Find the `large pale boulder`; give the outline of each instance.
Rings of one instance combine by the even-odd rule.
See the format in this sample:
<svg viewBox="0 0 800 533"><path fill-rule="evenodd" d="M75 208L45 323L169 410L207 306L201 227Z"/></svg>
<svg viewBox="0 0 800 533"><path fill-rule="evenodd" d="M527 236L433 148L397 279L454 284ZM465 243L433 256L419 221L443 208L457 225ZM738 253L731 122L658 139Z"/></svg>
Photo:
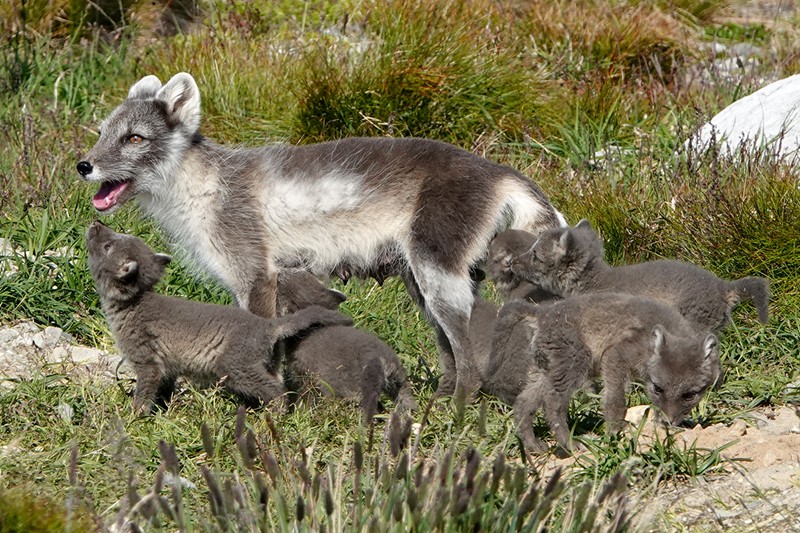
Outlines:
<svg viewBox="0 0 800 533"><path fill-rule="evenodd" d="M772 83L751 94L736 101L724 109L701 128L687 143L700 150L706 149L714 139L718 142L723 153L732 154L737 152L743 144L749 149L765 149L793 163L800 162L800 82L800 75L795 75Z"/></svg>

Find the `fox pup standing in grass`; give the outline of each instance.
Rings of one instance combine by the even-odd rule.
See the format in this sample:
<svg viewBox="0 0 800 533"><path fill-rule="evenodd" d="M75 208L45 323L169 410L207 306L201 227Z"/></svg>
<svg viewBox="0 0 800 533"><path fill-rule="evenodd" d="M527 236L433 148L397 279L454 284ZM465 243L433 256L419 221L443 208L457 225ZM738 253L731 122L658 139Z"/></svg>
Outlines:
<svg viewBox="0 0 800 533"><path fill-rule="evenodd" d="M412 138L352 138L304 146L274 145L251 149L223 147L200 135L200 91L191 75L180 72L163 85L155 76L147 76L131 87L126 100L101 124L99 140L76 167L83 179L101 184L92 202L97 210L108 213L133 197L195 261L233 293L239 306L265 317L275 317L278 270L297 266L322 277L341 272L359 277L399 275L437 330L443 374L438 391L451 394L457 383L470 393L481 385L467 335L474 285L469 272L485 258L490 239L508 226L536 233L567 223L537 186L520 173L443 142Z"/></svg>
<svg viewBox="0 0 800 533"><path fill-rule="evenodd" d="M114 232L96 221L86 231L90 268L102 306L119 349L133 366L137 379L134 395L134 410L139 414L148 413L155 402L169 399L177 377L184 376L206 383L222 382L224 387L250 403L267 402L283 394L285 390L273 349L278 341L303 332L314 326L351 324L350 319L339 313L318 307L309 307L300 312L269 320L235 307L201 303L157 294L152 289L162 276L171 257L155 253L139 238Z"/></svg>
<svg viewBox="0 0 800 533"><path fill-rule="evenodd" d="M382 392L397 402L399 410L412 410L416 408L416 403L406 377L406 373L396 352L375 335L346 325L332 325L316 329L304 336L290 339L286 342L286 384L300 392L313 388L327 395L345 398L360 399L365 423L370 423L376 411ZM325 287L309 272L283 270L278 279L277 307L279 316L300 311L310 305L319 305L334 310L346 299L344 294Z"/></svg>
<svg viewBox="0 0 800 533"><path fill-rule="evenodd" d="M733 281L721 279L705 269L689 263L673 260L659 260L629 265L613 267L604 261L601 239L587 221L583 220L576 227L547 230L538 237L528 236L528 249L523 251L519 246L514 247L515 252L508 257L509 268L515 276L539 285L562 297L591 292L621 292L651 298L671 306L697 327L698 331L708 330L717 331L729 322L731 309L742 300L751 299L755 304L761 323L768 322L769 283L765 278L748 277Z"/></svg>
<svg viewBox="0 0 800 533"><path fill-rule="evenodd" d="M502 308L497 320L484 386L485 390L513 406L518 433L528 451L543 452L548 447L533 434L533 416L541 409L559 444L570 450L570 431L567 421L567 412L571 396L588 381L598 377L603 377L605 393L605 418L608 431L615 432L621 429L626 409L626 387L633 378L644 381L648 395L670 424L678 424L700 400L704 392L718 380L721 371L716 338L712 333L698 333L683 317L670 307L648 299L617 293L602 293L577 296L542 305L534 305L524 301L511 302Z"/></svg>

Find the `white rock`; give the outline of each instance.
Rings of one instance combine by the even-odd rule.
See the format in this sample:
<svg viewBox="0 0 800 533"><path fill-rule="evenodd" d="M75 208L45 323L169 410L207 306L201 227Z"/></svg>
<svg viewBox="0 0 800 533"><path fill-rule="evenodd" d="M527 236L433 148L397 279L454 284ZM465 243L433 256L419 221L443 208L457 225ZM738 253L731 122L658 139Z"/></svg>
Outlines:
<svg viewBox="0 0 800 533"><path fill-rule="evenodd" d="M734 154L745 140L753 149L766 148L790 162L795 163L800 152L800 74L771 83L750 95L738 100L727 107L705 124L685 145L688 149L689 141L697 149L706 150L714 137L725 154Z"/></svg>
<svg viewBox="0 0 800 533"><path fill-rule="evenodd" d="M105 354L103 351L95 348L80 346L74 346L71 350L71 356L73 361L77 363L98 362Z"/></svg>
<svg viewBox="0 0 800 533"><path fill-rule="evenodd" d="M48 362L53 363L58 363L63 362L69 360L69 351L65 348L60 346L56 346L52 351L48 358Z"/></svg>
<svg viewBox="0 0 800 533"><path fill-rule="evenodd" d="M55 409L57 414L66 422L71 422L74 415L74 409L68 404L63 402L58 404Z"/></svg>
<svg viewBox="0 0 800 533"><path fill-rule="evenodd" d="M33 343L38 347L42 349L51 349L56 346L61 338L62 330L56 327L48 326L43 331L36 333L33 337Z"/></svg>
<svg viewBox="0 0 800 533"><path fill-rule="evenodd" d="M16 329L12 328L4 328L0 330L0 345L10 344L14 341L19 338L20 334Z"/></svg>

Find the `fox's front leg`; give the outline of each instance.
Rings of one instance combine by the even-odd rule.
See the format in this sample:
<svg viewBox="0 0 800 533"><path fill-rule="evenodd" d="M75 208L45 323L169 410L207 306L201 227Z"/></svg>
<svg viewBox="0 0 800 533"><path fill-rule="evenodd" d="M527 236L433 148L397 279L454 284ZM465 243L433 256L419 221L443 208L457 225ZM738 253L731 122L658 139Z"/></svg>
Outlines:
<svg viewBox="0 0 800 533"><path fill-rule="evenodd" d="M240 304L254 314L270 319L276 317L277 284L278 278L278 271L274 269L269 269L257 274L251 284L246 299L246 304L237 298Z"/></svg>

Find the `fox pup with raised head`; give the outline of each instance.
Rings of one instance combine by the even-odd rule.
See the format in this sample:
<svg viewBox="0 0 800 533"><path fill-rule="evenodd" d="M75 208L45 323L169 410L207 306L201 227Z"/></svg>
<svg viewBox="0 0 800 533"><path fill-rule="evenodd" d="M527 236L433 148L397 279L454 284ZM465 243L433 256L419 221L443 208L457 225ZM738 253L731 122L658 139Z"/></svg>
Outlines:
<svg viewBox="0 0 800 533"><path fill-rule="evenodd" d="M76 167L83 179L101 184L92 202L98 211L109 213L133 197L196 262L231 291L240 306L265 317L275 317L277 274L282 267L301 267L315 274L382 278L399 274L436 329L443 371L439 392L451 394L457 383L470 392L481 384L467 337L474 285L469 273L485 258L490 239L506 227L523 228L537 234L548 228L567 224L540 189L521 173L446 143L416 138L351 138L304 146L278 144L252 149L223 147L200 135L200 91L191 75L180 72L163 85L155 76L146 76L131 87L127 98L101 123L99 140Z"/></svg>
<svg viewBox="0 0 800 533"><path fill-rule="evenodd" d="M416 410L416 404L404 370L397 353L377 336L353 327L342 325L334 325L314 330L303 336L286 340L286 364L285 380L288 387L301 393L312 388L331 396L345 398L360 399L366 425L371 421L378 407L381 394L385 394L397 402L397 408L401 410ZM319 305L334 310L346 299L344 294L325 287L309 272L284 270L280 274L278 280L277 307L279 315L298 312L310 305Z"/></svg>
<svg viewBox="0 0 800 533"><path fill-rule="evenodd" d="M308 330L314 326L335 325L348 325L352 322L342 314L319 307L308 307L302 311L274 319L264 319L238 307L209 304L156 294L152 289L162 276L171 258L167 255L154 253L140 238L115 232L96 221L86 231L90 268L102 306L119 349L127 358L136 373L137 381L134 393L134 410L140 414L149 412L154 403L167 400L173 391L176 379L182 375L204 383L222 382L223 386L249 403L266 403L283 394L285 389L273 350L277 342Z"/></svg>
<svg viewBox="0 0 800 533"><path fill-rule="evenodd" d="M529 452L544 452L548 447L533 434L533 416L541 409L559 444L566 449L571 449L567 412L571 396L587 382L598 377L603 377L606 428L613 433L621 429L626 411L626 387L633 378L644 381L650 399L669 423L678 424L700 400L704 392L718 380L721 372L716 336L711 333L698 333L683 317L670 307L648 299L617 293L597 293L573 297L543 305L534 305L524 301L516 301L505 305L498 316L484 388L488 392L513 405L518 434Z"/></svg>
<svg viewBox="0 0 800 533"><path fill-rule="evenodd" d="M754 301L760 322L766 323L768 319L769 283L765 278L747 277L733 281L724 280L697 265L675 260L659 260L614 267L604 260L602 242L587 220L582 220L576 227L547 230L538 237L530 237L528 250L511 259L511 269L516 276L541 286L562 297L591 292L621 292L655 299L676 309L700 330L718 330L730 322L730 310L740 302L748 299Z"/></svg>

